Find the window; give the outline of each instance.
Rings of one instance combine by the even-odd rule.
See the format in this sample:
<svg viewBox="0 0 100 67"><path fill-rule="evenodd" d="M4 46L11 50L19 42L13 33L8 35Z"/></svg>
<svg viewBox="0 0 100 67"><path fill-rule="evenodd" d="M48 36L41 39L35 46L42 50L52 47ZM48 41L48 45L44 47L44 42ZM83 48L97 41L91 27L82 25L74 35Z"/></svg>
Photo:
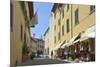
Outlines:
<svg viewBox="0 0 100 67"><path fill-rule="evenodd" d="M60 40L60 31L58 34L58 40Z"/></svg>
<svg viewBox="0 0 100 67"><path fill-rule="evenodd" d="M56 32L56 26L55 24L54 29Z"/></svg>
<svg viewBox="0 0 100 67"><path fill-rule="evenodd" d="M54 42L55 44L56 42L56 37L55 35Z"/></svg>
<svg viewBox="0 0 100 67"><path fill-rule="evenodd" d="M21 24L21 32L20 30L21 34L20 33L21 36L21 41L23 38L23 28Z"/></svg>
<svg viewBox="0 0 100 67"><path fill-rule="evenodd" d="M61 9L62 15L64 18L64 9L63 8Z"/></svg>
<svg viewBox="0 0 100 67"><path fill-rule="evenodd" d="M67 4L67 12L69 9L69 4Z"/></svg>
<svg viewBox="0 0 100 67"><path fill-rule="evenodd" d="M90 5L90 12L94 12L95 10L95 6L94 5Z"/></svg>
<svg viewBox="0 0 100 67"><path fill-rule="evenodd" d="M60 25L60 17L58 20L58 25Z"/></svg>
<svg viewBox="0 0 100 67"><path fill-rule="evenodd" d="M69 19L67 19L66 24L66 32L68 33L70 29L69 23Z"/></svg>
<svg viewBox="0 0 100 67"><path fill-rule="evenodd" d="M54 15L54 16L56 20L56 11Z"/></svg>
<svg viewBox="0 0 100 67"><path fill-rule="evenodd" d="M24 43L26 46L26 34L24 32Z"/></svg>
<svg viewBox="0 0 100 67"><path fill-rule="evenodd" d="M60 8L60 15L62 12L62 8Z"/></svg>
<svg viewBox="0 0 100 67"><path fill-rule="evenodd" d="M47 50L48 53L46 54L49 54L49 47Z"/></svg>
<svg viewBox="0 0 100 67"><path fill-rule="evenodd" d="M79 24L79 13L78 15L79 10L77 9L76 8L75 15L75 26Z"/></svg>
<svg viewBox="0 0 100 67"><path fill-rule="evenodd" d="M12 33L13 29L13 6L11 2L10 4L10 30Z"/></svg>
<svg viewBox="0 0 100 67"><path fill-rule="evenodd" d="M64 24L62 27L62 35L64 35Z"/></svg>

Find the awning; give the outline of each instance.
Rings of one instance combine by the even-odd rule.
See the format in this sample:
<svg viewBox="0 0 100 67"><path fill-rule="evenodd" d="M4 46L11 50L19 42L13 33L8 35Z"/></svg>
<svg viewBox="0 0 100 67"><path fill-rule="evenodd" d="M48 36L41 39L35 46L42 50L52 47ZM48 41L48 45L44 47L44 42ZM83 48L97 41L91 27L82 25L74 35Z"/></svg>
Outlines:
<svg viewBox="0 0 100 67"><path fill-rule="evenodd" d="M93 38L95 38L95 31L90 33L86 36L88 37Z"/></svg>
<svg viewBox="0 0 100 67"><path fill-rule="evenodd" d="M53 50L57 50L57 49L61 48L61 45L62 47L65 43L66 41L67 40L63 41L54 48Z"/></svg>
<svg viewBox="0 0 100 67"><path fill-rule="evenodd" d="M74 43L76 43L80 41L80 39L78 39L73 42Z"/></svg>
<svg viewBox="0 0 100 67"><path fill-rule="evenodd" d="M82 34L81 37L80 41L83 41L89 38L95 38L95 26L92 26L92 27L86 30L85 33Z"/></svg>
<svg viewBox="0 0 100 67"><path fill-rule="evenodd" d="M61 46L63 42L62 42L56 46L53 50L58 50L56 49L60 48L60 46Z"/></svg>
<svg viewBox="0 0 100 67"><path fill-rule="evenodd" d="M75 45L73 44L77 42L81 40L79 39L75 39L81 34L78 34L72 38L69 43L68 46Z"/></svg>
<svg viewBox="0 0 100 67"><path fill-rule="evenodd" d="M74 41L78 36L80 34L77 34L77 35L73 37L70 41L70 43L74 42Z"/></svg>
<svg viewBox="0 0 100 67"><path fill-rule="evenodd" d="M64 47L68 46L68 43L66 43L62 45L61 48L66 48Z"/></svg>

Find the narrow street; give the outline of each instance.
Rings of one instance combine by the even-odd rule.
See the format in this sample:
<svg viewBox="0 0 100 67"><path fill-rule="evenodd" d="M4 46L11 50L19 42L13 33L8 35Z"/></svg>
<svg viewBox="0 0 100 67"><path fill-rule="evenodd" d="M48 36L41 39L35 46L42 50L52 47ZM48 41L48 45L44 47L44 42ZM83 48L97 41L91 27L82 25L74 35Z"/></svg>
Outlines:
<svg viewBox="0 0 100 67"><path fill-rule="evenodd" d="M33 60L30 60L26 62L19 65L17 66L27 66L36 65L40 65L53 64L57 64L68 63L70 62L62 61L63 60L50 59L40 58L42 59L38 58L34 58Z"/></svg>
<svg viewBox="0 0 100 67"><path fill-rule="evenodd" d="M29 2L25 1L19 1L13 0L15 1L11 1L10 5L11 9L11 21L10 28L11 26L10 33L10 41L11 45L10 46L11 50L10 51L11 55L10 57L11 59L10 64L12 67L19 66L23 66L42 65L51 64L76 63L95 61L95 32L96 34L95 29L96 28L95 21L95 5L87 5L71 4L55 3L37 2L33 1Z"/></svg>

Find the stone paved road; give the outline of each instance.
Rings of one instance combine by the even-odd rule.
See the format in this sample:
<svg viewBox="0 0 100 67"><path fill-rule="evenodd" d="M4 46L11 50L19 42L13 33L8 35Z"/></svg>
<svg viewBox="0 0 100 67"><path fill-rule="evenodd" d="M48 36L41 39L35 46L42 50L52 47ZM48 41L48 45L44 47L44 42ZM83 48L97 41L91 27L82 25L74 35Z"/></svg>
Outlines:
<svg viewBox="0 0 100 67"><path fill-rule="evenodd" d="M51 59L40 59L36 58L38 59L30 60L17 66L27 66L36 65L40 65L53 64L58 64L67 63L69 62L59 60Z"/></svg>

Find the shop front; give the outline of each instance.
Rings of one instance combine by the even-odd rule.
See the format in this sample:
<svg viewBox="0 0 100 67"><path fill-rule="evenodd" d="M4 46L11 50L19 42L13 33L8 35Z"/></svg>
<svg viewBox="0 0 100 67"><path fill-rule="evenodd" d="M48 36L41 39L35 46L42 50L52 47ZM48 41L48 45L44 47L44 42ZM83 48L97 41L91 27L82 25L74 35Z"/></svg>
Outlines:
<svg viewBox="0 0 100 67"><path fill-rule="evenodd" d="M64 59L65 57L64 52L64 48L61 48L63 44L64 46L65 42L64 40L63 42L62 42L56 46L54 50L55 54L54 58L55 57L57 59Z"/></svg>
<svg viewBox="0 0 100 67"><path fill-rule="evenodd" d="M65 49L59 48L57 51L57 57L60 59L65 59L64 50Z"/></svg>
<svg viewBox="0 0 100 67"><path fill-rule="evenodd" d="M81 57L85 58L82 60L87 61L95 61L95 38L89 38L85 40L80 42L81 46L80 45L81 49L80 48L81 51Z"/></svg>
<svg viewBox="0 0 100 67"><path fill-rule="evenodd" d="M87 61L95 61L95 26L93 26L91 27L85 31L82 35L80 40L80 44L81 56L81 57L85 58L82 60Z"/></svg>
<svg viewBox="0 0 100 67"><path fill-rule="evenodd" d="M80 33L78 34L71 39L69 43L68 48L69 52L68 53L68 57L72 59L70 60L73 60L74 62L75 59L80 57L80 40L81 34Z"/></svg>

